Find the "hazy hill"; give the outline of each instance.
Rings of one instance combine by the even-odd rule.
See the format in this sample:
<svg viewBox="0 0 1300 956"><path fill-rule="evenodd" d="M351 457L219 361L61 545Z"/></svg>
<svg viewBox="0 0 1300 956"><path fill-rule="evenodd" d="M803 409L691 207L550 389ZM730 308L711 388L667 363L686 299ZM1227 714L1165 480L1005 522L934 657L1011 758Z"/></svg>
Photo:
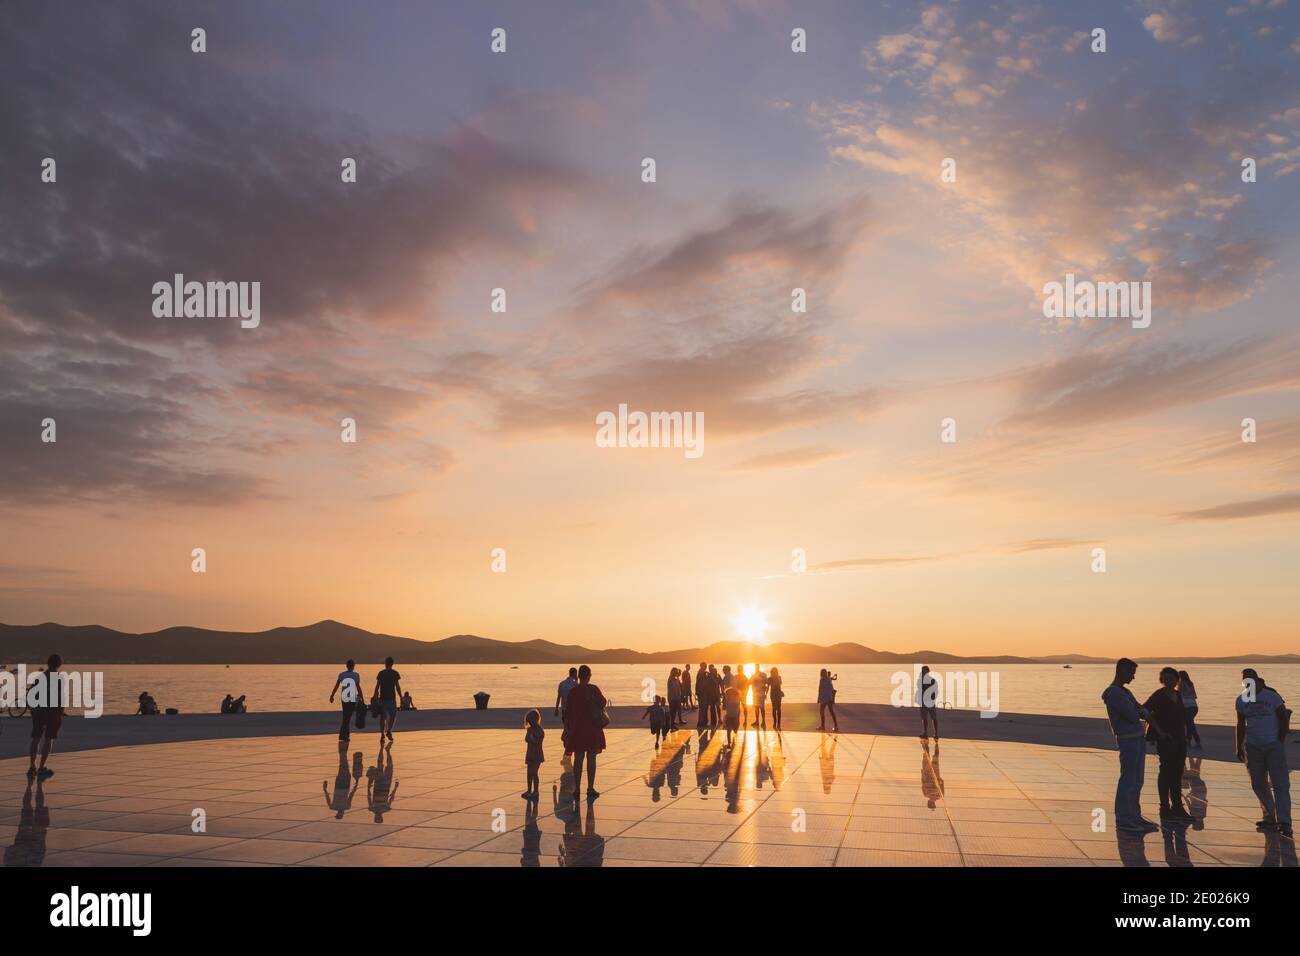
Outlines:
<svg viewBox="0 0 1300 956"><path fill-rule="evenodd" d="M575 664L580 663L721 663L759 660L778 664L927 663L979 662L984 663L1109 663L1109 659L1070 655L1030 658L1007 656L964 657L925 650L903 653L881 651L855 643L839 643L826 647L803 643L777 643L760 647L742 642L719 642L705 647L646 653L623 648L594 649L539 640L513 643L470 635L457 635L431 642L374 633L329 619L302 627L281 627L259 632L229 632L177 626L145 634L126 633L95 625L67 626L54 623L0 626L0 662L38 662L56 651L72 664L111 663L229 664L240 663L338 663L349 658L371 664L390 655L405 663ZM1252 662L1300 663L1300 655L1249 656ZM1182 658L1179 663L1208 663L1242 658Z"/></svg>

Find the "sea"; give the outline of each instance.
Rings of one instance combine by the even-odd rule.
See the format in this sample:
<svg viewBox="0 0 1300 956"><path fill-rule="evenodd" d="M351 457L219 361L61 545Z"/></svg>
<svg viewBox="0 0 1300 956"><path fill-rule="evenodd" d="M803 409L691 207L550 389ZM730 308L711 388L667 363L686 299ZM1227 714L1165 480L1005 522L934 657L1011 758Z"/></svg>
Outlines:
<svg viewBox="0 0 1300 956"><path fill-rule="evenodd" d="M269 665L91 665L102 674L105 714L130 714L136 710L139 693L148 691L162 708L174 707L181 713L218 712L224 695L245 696L249 712L330 710L329 694L341 666L317 664ZM1112 664L1076 664L1068 668L1058 664L953 664L933 666L932 672L943 681L942 705L964 709L989 709L990 699L999 713L1025 713L1088 717L1105 716L1100 694L1113 676ZM552 707L558 682L566 676L566 667L549 665L405 665L398 663L403 685L418 708L471 708L477 691L490 694L489 707ZM892 703L902 694L910 702L914 669L899 664L846 664L830 668L836 676L837 702ZM593 679L613 705L634 705L666 692L669 666L652 670L641 664L602 664L593 666ZM1250 663L1187 665L1197 689L1202 723L1234 724L1233 698L1241 691L1240 671ZM788 702L814 702L817 695L818 665L779 665ZM1289 701L1300 700L1300 664L1257 664L1261 676ZM1131 688L1141 701L1157 688L1158 664L1143 663ZM358 665L368 697L381 664ZM768 663L753 662L768 671Z"/></svg>

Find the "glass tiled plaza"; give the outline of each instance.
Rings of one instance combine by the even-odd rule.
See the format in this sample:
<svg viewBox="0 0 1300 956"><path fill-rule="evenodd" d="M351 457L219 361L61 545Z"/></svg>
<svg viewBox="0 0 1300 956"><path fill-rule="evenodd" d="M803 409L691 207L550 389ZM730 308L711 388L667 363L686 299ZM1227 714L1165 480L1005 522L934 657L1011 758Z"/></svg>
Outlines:
<svg viewBox="0 0 1300 956"><path fill-rule="evenodd" d="M843 734L746 732L729 752L721 734L676 733L658 754L646 730L609 729L609 748L599 757L599 800L575 804L560 759L559 729L549 731L539 804L524 801L523 730L448 730L400 732L381 758L375 734L358 735L343 749L333 736L194 741L54 754L55 776L39 785L26 780L26 759L0 761L0 836L6 866L184 865L621 866L990 866L1248 866L1297 864L1293 841L1254 830L1260 812L1242 765L1195 759L1184 780L1184 795L1197 823L1140 837L1117 834L1110 824L1117 760L1111 751L957 739L924 748L916 738ZM1144 809L1155 820L1155 756L1149 757Z"/></svg>

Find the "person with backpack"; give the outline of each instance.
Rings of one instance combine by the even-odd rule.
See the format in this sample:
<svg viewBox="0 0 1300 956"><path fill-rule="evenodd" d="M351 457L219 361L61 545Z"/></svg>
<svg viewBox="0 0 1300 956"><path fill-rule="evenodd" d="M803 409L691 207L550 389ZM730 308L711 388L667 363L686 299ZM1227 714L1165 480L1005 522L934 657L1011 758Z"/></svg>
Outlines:
<svg viewBox="0 0 1300 956"><path fill-rule="evenodd" d="M364 706L361 696L361 677L355 670L355 661L350 659L346 663L345 670L339 673L328 700L333 703L336 695L341 689L342 718L339 734L340 740L350 740L350 725L359 703Z"/></svg>

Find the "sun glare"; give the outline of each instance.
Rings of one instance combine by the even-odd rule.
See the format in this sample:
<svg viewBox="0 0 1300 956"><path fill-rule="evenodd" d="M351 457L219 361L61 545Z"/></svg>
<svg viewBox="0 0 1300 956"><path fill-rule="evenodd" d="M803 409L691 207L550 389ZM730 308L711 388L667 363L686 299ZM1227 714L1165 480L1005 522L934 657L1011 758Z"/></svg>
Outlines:
<svg viewBox="0 0 1300 956"><path fill-rule="evenodd" d="M763 643L765 634L770 625L766 611L755 604L739 609L732 621L733 626L737 634L747 641L754 643Z"/></svg>

